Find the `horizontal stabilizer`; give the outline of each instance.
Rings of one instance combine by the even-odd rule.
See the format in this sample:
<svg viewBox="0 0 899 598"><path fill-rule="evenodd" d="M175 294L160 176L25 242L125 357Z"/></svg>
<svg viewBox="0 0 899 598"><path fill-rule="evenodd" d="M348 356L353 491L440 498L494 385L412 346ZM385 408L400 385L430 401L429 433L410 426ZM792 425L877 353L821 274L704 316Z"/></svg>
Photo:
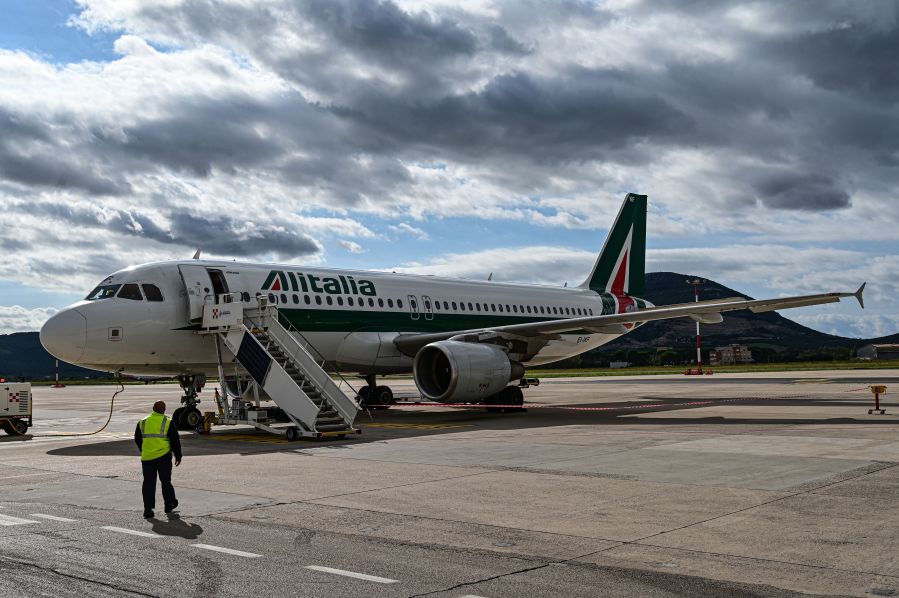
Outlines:
<svg viewBox="0 0 899 598"><path fill-rule="evenodd" d="M863 293L867 282L863 282L859 288L854 294L854 298L855 297L859 303L862 309L864 309Z"/></svg>

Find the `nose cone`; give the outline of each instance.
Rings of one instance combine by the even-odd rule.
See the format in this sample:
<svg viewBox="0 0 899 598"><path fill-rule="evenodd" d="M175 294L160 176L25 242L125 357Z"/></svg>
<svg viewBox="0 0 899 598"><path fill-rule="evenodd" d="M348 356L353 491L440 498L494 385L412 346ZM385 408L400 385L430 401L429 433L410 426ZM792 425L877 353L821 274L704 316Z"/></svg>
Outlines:
<svg viewBox="0 0 899 598"><path fill-rule="evenodd" d="M74 309L66 309L53 316L45 323L40 332L40 340L45 349L58 359L71 363L77 363L84 352L86 341L86 319L81 313Z"/></svg>

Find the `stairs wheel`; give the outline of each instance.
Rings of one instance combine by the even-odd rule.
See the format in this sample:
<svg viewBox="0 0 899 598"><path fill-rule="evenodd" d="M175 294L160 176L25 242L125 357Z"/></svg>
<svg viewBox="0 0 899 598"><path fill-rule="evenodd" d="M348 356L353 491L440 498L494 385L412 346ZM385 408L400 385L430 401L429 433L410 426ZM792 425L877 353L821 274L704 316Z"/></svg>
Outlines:
<svg viewBox="0 0 899 598"><path fill-rule="evenodd" d="M295 427L289 427L286 431L286 436L287 440L291 442L296 441L299 437L299 430Z"/></svg>

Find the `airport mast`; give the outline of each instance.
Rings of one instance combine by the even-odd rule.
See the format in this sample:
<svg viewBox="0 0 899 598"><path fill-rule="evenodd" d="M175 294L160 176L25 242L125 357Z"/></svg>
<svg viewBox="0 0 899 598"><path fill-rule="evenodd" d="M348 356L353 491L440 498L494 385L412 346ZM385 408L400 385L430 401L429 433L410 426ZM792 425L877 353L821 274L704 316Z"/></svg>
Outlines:
<svg viewBox="0 0 899 598"><path fill-rule="evenodd" d="M696 321L696 329L697 373L702 374L701 346L700 323L698 319ZM699 303L699 286L705 283L706 279L697 278L686 280L686 283L692 285L694 289L695 302Z"/></svg>

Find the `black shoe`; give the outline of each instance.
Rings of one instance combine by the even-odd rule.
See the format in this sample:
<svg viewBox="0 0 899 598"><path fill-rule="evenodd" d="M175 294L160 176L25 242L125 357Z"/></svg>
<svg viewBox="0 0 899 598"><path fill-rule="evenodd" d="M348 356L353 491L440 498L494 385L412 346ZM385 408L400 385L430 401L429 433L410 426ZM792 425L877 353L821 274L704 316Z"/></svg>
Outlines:
<svg viewBox="0 0 899 598"><path fill-rule="evenodd" d="M153 510L149 509L145 509L143 515L143 517L148 519L154 517L154 513Z"/></svg>
<svg viewBox="0 0 899 598"><path fill-rule="evenodd" d="M172 504L168 505L166 505L164 509L165 513L171 513L178 505L178 503L177 498Z"/></svg>

